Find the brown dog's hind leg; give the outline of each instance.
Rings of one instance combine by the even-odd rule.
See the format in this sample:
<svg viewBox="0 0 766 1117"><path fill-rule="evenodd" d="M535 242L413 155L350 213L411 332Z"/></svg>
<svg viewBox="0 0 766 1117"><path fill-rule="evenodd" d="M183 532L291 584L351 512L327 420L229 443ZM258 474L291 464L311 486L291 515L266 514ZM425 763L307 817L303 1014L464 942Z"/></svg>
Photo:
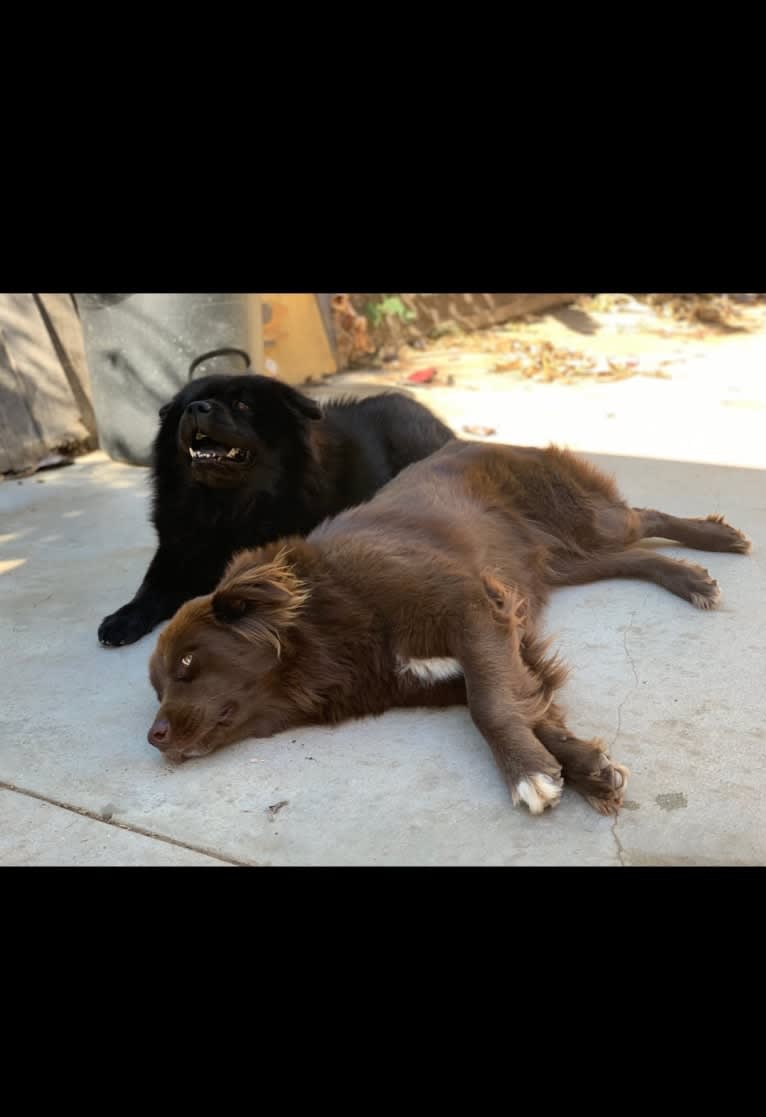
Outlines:
<svg viewBox="0 0 766 1117"><path fill-rule="evenodd" d="M660 555L648 549L635 548L613 553L598 553L585 558L579 557L570 559L565 556L557 556L548 572L548 584L553 585L578 585L611 578L634 578L653 582L702 609L710 609L718 604L720 597L719 585L702 566Z"/></svg>
<svg viewBox="0 0 766 1117"><path fill-rule="evenodd" d="M694 549L716 552L739 553L748 553L751 549L752 543L742 532L726 523L722 516L712 515L705 518L680 518L651 509L632 509L638 517L639 538L664 538Z"/></svg>
<svg viewBox="0 0 766 1117"><path fill-rule="evenodd" d="M532 631L523 631L523 620L515 632L520 638L513 643L518 647L528 678L528 692L540 696L544 702L542 716L532 724L535 734L549 752L561 763L563 779L584 796L593 808L604 814L616 814L622 804L628 780L628 769L611 760L602 741L598 739L586 740L580 739L566 726L563 713L553 701L554 692L564 683L566 671L559 658L548 654L549 641L541 639Z"/></svg>
<svg viewBox="0 0 766 1117"><path fill-rule="evenodd" d="M577 737L565 726L558 710L552 706L543 721L534 726L535 733L545 746L562 763L562 773L565 781L580 793L594 809L605 815L616 814L622 805L628 782L628 769L612 760L607 753L605 744L599 739L584 740Z"/></svg>

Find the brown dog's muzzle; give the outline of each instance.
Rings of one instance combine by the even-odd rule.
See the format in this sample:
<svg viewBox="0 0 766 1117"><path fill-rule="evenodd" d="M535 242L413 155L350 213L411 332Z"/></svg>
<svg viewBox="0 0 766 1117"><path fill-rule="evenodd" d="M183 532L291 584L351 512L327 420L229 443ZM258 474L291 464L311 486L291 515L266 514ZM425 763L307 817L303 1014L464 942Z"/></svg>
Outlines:
<svg viewBox="0 0 766 1117"><path fill-rule="evenodd" d="M171 743L171 734L170 723L166 718L158 717L154 722L147 734L148 741L154 746L163 751L169 747Z"/></svg>
<svg viewBox="0 0 766 1117"><path fill-rule="evenodd" d="M209 755L218 745L225 742L224 727L237 709L237 703L229 702L221 711L216 723L202 725L193 713L190 720L183 712L173 714L173 721L160 710L147 734L148 741L172 762Z"/></svg>

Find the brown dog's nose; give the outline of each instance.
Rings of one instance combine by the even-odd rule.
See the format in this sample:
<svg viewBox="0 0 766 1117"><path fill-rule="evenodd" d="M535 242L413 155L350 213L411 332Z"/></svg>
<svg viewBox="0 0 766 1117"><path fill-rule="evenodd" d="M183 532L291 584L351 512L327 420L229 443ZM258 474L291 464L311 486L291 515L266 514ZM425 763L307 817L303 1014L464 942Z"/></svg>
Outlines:
<svg viewBox="0 0 766 1117"><path fill-rule="evenodd" d="M147 736L150 743L160 749L165 749L168 745L170 741L170 726L167 718L157 718L150 729Z"/></svg>

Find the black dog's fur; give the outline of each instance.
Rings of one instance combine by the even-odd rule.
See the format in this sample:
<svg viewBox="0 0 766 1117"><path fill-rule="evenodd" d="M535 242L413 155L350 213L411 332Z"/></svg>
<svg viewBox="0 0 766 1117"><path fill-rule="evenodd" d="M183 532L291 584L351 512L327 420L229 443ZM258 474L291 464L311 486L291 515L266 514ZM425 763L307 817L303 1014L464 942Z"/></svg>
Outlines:
<svg viewBox="0 0 766 1117"><path fill-rule="evenodd" d="M423 406L405 395L385 394L358 400L337 400L321 406L287 385L260 375L214 375L191 382L160 410L161 424L153 448L153 521L160 545L133 600L102 621L97 636L105 646L134 643L189 599L212 591L232 555L239 550L256 547L287 535L306 534L327 517L365 501L406 466L431 454L455 435ZM190 450L198 446L219 457L192 459ZM222 456L233 447L247 460L235 461Z"/></svg>

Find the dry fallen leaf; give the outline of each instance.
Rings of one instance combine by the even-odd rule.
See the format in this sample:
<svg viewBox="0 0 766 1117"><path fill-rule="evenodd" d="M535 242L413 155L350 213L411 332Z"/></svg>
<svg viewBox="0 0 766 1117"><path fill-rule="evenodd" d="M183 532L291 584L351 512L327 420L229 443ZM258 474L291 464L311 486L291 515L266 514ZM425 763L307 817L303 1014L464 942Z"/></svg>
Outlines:
<svg viewBox="0 0 766 1117"><path fill-rule="evenodd" d="M290 802L287 800L283 800L269 806L265 811L269 814L271 821L275 818L278 812Z"/></svg>

